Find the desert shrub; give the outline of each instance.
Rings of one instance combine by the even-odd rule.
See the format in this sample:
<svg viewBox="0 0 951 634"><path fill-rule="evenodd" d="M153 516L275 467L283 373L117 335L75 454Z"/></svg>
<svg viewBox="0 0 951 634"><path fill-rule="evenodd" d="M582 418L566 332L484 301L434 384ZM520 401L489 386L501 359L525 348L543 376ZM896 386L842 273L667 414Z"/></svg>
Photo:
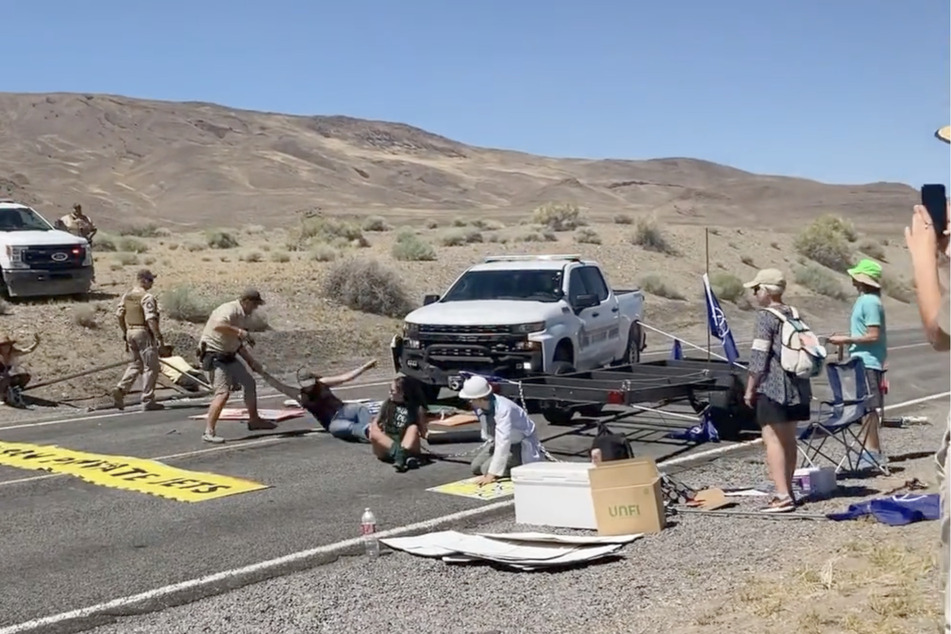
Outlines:
<svg viewBox="0 0 951 634"><path fill-rule="evenodd" d="M118 237L115 243L116 249L121 251L139 254L146 253L149 249L146 243L136 238L128 236Z"/></svg>
<svg viewBox="0 0 951 634"><path fill-rule="evenodd" d="M439 241L442 246L450 247L476 243L482 243L484 239L481 231L475 228L469 229L461 229L457 228L449 231L440 237Z"/></svg>
<svg viewBox="0 0 951 634"><path fill-rule="evenodd" d="M287 252L282 250L271 253L270 258L272 262L281 263L286 263L291 261L291 255Z"/></svg>
<svg viewBox="0 0 951 634"><path fill-rule="evenodd" d="M142 225L127 225L120 228L117 232L121 236L132 236L144 238L168 237L171 233L168 229L158 226L152 223Z"/></svg>
<svg viewBox="0 0 951 634"><path fill-rule="evenodd" d="M540 225L557 232L574 230L586 224L582 218L580 207L571 203L547 203L536 208L533 212L531 218L533 223Z"/></svg>
<svg viewBox="0 0 951 634"><path fill-rule="evenodd" d="M398 235L391 252L394 259L401 261L432 261L436 259L436 251L431 245L423 240L414 233L405 230Z"/></svg>
<svg viewBox="0 0 951 634"><path fill-rule="evenodd" d="M372 232L383 232L388 231L392 228L386 223L385 219L379 216L372 216L365 219L362 228L363 231Z"/></svg>
<svg viewBox="0 0 951 634"><path fill-rule="evenodd" d="M545 228L540 229L532 229L515 234L512 238L514 242L524 242L528 243L541 242L556 242L558 239L556 234L552 230Z"/></svg>
<svg viewBox="0 0 951 634"><path fill-rule="evenodd" d="M503 222L491 219L476 218L468 223L473 227L488 231L496 231L506 228Z"/></svg>
<svg viewBox="0 0 951 634"><path fill-rule="evenodd" d="M659 297L675 300L686 300L685 296L667 285L659 275L645 275L641 281L641 288L646 292Z"/></svg>
<svg viewBox="0 0 951 634"><path fill-rule="evenodd" d="M451 225L454 227L460 228L468 226L469 222L466 219L457 217L452 220Z"/></svg>
<svg viewBox="0 0 951 634"><path fill-rule="evenodd" d="M882 262L887 262L887 255L882 244L869 240L864 240L858 247L859 251L873 258Z"/></svg>
<svg viewBox="0 0 951 634"><path fill-rule="evenodd" d="M80 304L71 308L70 312L70 316L73 323L81 327L89 329L97 329L99 324L96 318L98 310L95 306L87 304Z"/></svg>
<svg viewBox="0 0 951 634"><path fill-rule="evenodd" d="M319 262L328 262L336 260L339 254L338 250L329 245L323 244L318 244L313 247L310 252L310 259Z"/></svg>
<svg viewBox="0 0 951 634"><path fill-rule="evenodd" d="M408 293L396 272L373 259L363 259L349 258L334 264L325 278L323 286L323 294L332 300L353 310L396 318L401 318L413 309Z"/></svg>
<svg viewBox="0 0 951 634"><path fill-rule="evenodd" d="M794 275L795 282L808 289L818 294L840 300L844 300L848 297L835 274L815 264L808 263L797 269Z"/></svg>
<svg viewBox="0 0 951 634"><path fill-rule="evenodd" d="M624 214L618 214L613 217L613 223L621 225L629 225L633 224L634 220L630 215Z"/></svg>
<svg viewBox="0 0 951 634"><path fill-rule="evenodd" d="M844 271L850 266L852 258L850 243L856 239L855 231L851 224L839 218L831 216L822 216L805 228L795 239L794 246L799 253L815 262L835 271Z"/></svg>
<svg viewBox="0 0 951 634"><path fill-rule="evenodd" d="M160 300L163 315L171 319L190 323L203 324L219 303L213 299L203 296L188 285L178 285L161 293Z"/></svg>
<svg viewBox="0 0 951 634"><path fill-rule="evenodd" d="M231 249L239 246L238 240L229 232L218 230L206 232L206 242L209 247L216 249Z"/></svg>
<svg viewBox="0 0 951 634"><path fill-rule="evenodd" d="M885 275L881 280L882 293L902 303L911 303L916 301L914 289L908 284L902 280Z"/></svg>
<svg viewBox="0 0 951 634"><path fill-rule="evenodd" d="M150 266L156 262L156 258L151 256L148 256L142 259L142 261L143 265L148 266Z"/></svg>
<svg viewBox="0 0 951 634"><path fill-rule="evenodd" d="M745 256L741 256L740 261L745 265L755 268L756 266L752 257L748 255L743 255Z"/></svg>
<svg viewBox="0 0 951 634"><path fill-rule="evenodd" d="M655 222L647 219L641 218L635 224L634 232L631 236L630 241L634 244L642 247L647 250L674 256L677 252L663 232Z"/></svg>
<svg viewBox="0 0 951 634"><path fill-rule="evenodd" d="M183 248L189 252L197 252L205 250L207 247L207 245L201 243L193 242L188 242L183 245Z"/></svg>
<svg viewBox="0 0 951 634"><path fill-rule="evenodd" d="M256 263L261 262L263 258L263 254L259 251L250 251L240 255L239 260L244 262L251 263Z"/></svg>
<svg viewBox="0 0 951 634"><path fill-rule="evenodd" d="M439 223L438 221L434 219L430 219L425 223L426 228L431 229L435 229L439 227Z"/></svg>
<svg viewBox="0 0 951 634"><path fill-rule="evenodd" d="M127 266L131 265L138 264L139 260L138 256L133 253L122 252L120 253L116 253L115 256L117 263L123 266Z"/></svg>
<svg viewBox="0 0 951 634"><path fill-rule="evenodd" d="M728 273L714 273L710 279L710 283L717 297L722 300L736 303L745 296L746 291L741 280L735 275Z"/></svg>
<svg viewBox="0 0 951 634"><path fill-rule="evenodd" d="M265 233L266 229L263 225L250 224L243 227L242 231L249 235L255 235Z"/></svg>
<svg viewBox="0 0 951 634"><path fill-rule="evenodd" d="M102 252L114 252L118 250L116 243L116 238L108 234L97 234L93 239L93 245L92 250Z"/></svg>
<svg viewBox="0 0 951 634"><path fill-rule="evenodd" d="M369 243L363 234L363 230L357 225L334 218L311 217L303 219L299 227L293 235L293 239L300 244L306 244L316 242L322 242L360 247L368 247Z"/></svg>
<svg viewBox="0 0 951 634"><path fill-rule="evenodd" d="M581 227L576 232L574 238L577 243L588 244L601 244L602 240L596 231L588 227Z"/></svg>

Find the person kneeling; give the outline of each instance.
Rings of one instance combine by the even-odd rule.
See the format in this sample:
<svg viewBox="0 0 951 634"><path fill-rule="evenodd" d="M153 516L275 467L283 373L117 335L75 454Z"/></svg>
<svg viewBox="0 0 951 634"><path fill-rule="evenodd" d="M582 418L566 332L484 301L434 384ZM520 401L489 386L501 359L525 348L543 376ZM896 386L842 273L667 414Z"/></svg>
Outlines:
<svg viewBox="0 0 951 634"><path fill-rule="evenodd" d="M419 467L419 459L421 438L425 438L427 434L426 406L418 389L403 375L398 375L391 383L389 397L383 402L379 413L371 425L369 431L369 438L375 456L385 462L392 463L397 472L402 472Z"/></svg>
<svg viewBox="0 0 951 634"><path fill-rule="evenodd" d="M525 410L509 399L494 393L487 380L480 376L473 376L466 380L459 394L460 398L470 401L473 409L480 421L482 439L486 443L472 461L473 474L479 476L475 483L482 485L491 483L500 478L509 477L511 468L518 465L543 461L541 444L538 438L535 424Z"/></svg>

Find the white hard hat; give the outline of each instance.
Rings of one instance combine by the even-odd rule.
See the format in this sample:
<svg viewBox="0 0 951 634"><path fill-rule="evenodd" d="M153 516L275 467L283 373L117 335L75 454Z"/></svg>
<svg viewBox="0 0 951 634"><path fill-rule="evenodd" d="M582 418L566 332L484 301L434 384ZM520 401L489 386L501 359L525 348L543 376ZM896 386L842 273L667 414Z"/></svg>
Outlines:
<svg viewBox="0 0 951 634"><path fill-rule="evenodd" d="M472 376L465 381L458 397L467 400L473 400L487 397L492 394L492 389L487 380L481 376Z"/></svg>

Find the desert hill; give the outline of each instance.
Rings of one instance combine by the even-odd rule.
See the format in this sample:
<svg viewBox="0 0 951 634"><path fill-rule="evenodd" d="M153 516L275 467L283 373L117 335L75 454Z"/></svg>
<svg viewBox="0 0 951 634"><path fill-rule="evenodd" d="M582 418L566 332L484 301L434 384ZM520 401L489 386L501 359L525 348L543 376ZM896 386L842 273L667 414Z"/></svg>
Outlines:
<svg viewBox="0 0 951 634"><path fill-rule="evenodd" d="M830 185L804 179L759 175L696 159L616 160L557 159L467 145L407 125L334 116L300 116L239 110L207 103L154 101L99 94L0 94L0 193L35 205L50 218L64 212L77 200L103 224L149 221L183 229L250 223L272 226L286 224L298 211L319 208L329 214L382 213L411 216L479 210L490 216L522 212L549 201L572 202L588 208L593 216L608 217L615 212L652 213L669 222L745 226L762 223L773 228L795 227L798 219L829 212L862 218L865 225L895 226L896 210L908 210L916 201L916 190L901 184Z"/></svg>

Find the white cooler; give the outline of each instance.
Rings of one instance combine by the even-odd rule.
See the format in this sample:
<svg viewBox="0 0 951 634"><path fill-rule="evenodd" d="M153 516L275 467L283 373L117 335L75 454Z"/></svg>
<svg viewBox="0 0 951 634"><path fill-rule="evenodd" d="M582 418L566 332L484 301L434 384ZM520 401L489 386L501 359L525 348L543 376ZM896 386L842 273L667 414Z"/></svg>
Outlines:
<svg viewBox="0 0 951 634"><path fill-rule="evenodd" d="M515 467L511 470L514 492L516 523L555 527L587 529L597 529L590 488L588 470L594 466L586 462L539 462Z"/></svg>

